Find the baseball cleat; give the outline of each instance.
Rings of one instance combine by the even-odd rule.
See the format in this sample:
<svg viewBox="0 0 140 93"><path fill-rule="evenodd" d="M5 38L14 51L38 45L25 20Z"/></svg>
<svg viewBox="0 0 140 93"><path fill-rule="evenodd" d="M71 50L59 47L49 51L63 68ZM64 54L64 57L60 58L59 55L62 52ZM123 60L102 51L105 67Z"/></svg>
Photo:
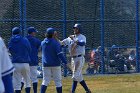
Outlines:
<svg viewBox="0 0 140 93"><path fill-rule="evenodd" d="M85 92L87 93L91 93L91 91L89 90L87 91Z"/></svg>

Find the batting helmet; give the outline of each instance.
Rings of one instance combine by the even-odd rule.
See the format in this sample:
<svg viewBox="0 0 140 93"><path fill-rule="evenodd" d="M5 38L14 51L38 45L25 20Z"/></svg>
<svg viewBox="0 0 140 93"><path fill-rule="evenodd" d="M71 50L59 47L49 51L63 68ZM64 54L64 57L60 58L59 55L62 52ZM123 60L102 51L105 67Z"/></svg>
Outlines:
<svg viewBox="0 0 140 93"><path fill-rule="evenodd" d="M31 34L33 32L39 32L33 27L29 27L28 29L27 27L28 34Z"/></svg>
<svg viewBox="0 0 140 93"><path fill-rule="evenodd" d="M14 27L12 30L12 34L15 35L20 33L21 31L19 27Z"/></svg>
<svg viewBox="0 0 140 93"><path fill-rule="evenodd" d="M47 28L46 33L49 35L53 35L56 30L57 29L53 28L49 27L51 28Z"/></svg>
<svg viewBox="0 0 140 93"><path fill-rule="evenodd" d="M117 45L112 45L111 49L112 48L115 48L116 46Z"/></svg>
<svg viewBox="0 0 140 93"><path fill-rule="evenodd" d="M80 33L81 31L82 33L82 29L81 24L77 23L73 26L73 29L78 28Z"/></svg>

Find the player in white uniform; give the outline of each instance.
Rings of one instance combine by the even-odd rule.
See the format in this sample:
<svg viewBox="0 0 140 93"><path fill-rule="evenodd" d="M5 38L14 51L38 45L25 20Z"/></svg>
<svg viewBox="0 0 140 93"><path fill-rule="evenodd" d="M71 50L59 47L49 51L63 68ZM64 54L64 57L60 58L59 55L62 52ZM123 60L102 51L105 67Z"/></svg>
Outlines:
<svg viewBox="0 0 140 93"><path fill-rule="evenodd" d="M4 43L4 42L0 36L0 93L14 93L12 81L12 78L11 73L13 72L14 68L11 62L10 58L8 54L8 51ZM5 90L4 88L5 86Z"/></svg>
<svg viewBox="0 0 140 93"><path fill-rule="evenodd" d="M4 93L4 85L2 79L2 75L1 66L2 68L1 63L0 64L0 85L1 85L0 89L0 93ZM1 60L0 62L3 62ZM1 48L1 45L0 47ZM1 50L0 51L1 53Z"/></svg>
<svg viewBox="0 0 140 93"><path fill-rule="evenodd" d="M71 58L72 69L73 73L72 77L73 81L72 89L71 92L74 93L78 82L80 82L80 83L83 87L85 89L86 93L91 93L91 92L87 86L84 80L83 81L82 70L85 60L84 58L85 52L86 37L85 36L81 34L82 28L81 30L81 25L79 24L75 24L73 28L74 32L74 35L72 35L62 41L62 43L63 45L68 46L69 51Z"/></svg>

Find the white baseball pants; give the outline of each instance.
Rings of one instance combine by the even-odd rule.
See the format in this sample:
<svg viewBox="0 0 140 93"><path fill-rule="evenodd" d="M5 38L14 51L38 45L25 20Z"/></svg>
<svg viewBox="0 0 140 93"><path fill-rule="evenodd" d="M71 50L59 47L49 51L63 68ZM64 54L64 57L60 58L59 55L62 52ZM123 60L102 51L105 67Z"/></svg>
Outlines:
<svg viewBox="0 0 140 93"><path fill-rule="evenodd" d="M27 87L31 87L30 80L30 71L29 64L27 63L13 63L13 64L15 68L15 70L13 74L13 85L15 90L21 90L21 85L22 77L23 77L25 84L25 89Z"/></svg>
<svg viewBox="0 0 140 93"><path fill-rule="evenodd" d="M85 59L82 55L81 57L71 58L71 63L73 75L72 73L72 79L79 82L83 80L82 71L83 66L85 61Z"/></svg>
<svg viewBox="0 0 140 93"><path fill-rule="evenodd" d="M34 83L38 82L37 75L37 66L30 66L30 76L32 83Z"/></svg>
<svg viewBox="0 0 140 93"><path fill-rule="evenodd" d="M62 85L62 81L61 83L62 78L61 73L61 67L60 66L56 67L43 67L43 80L42 85L48 86L52 78L54 80L56 88L57 87L61 87Z"/></svg>

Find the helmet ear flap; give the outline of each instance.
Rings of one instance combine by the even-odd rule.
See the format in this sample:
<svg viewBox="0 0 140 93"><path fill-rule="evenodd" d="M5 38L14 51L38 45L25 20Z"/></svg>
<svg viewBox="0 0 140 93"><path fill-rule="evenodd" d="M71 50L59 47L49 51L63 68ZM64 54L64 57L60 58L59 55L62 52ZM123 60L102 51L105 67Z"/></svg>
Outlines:
<svg viewBox="0 0 140 93"><path fill-rule="evenodd" d="M82 30L81 24L77 23L73 26L73 29L78 28L78 29L81 34Z"/></svg>

